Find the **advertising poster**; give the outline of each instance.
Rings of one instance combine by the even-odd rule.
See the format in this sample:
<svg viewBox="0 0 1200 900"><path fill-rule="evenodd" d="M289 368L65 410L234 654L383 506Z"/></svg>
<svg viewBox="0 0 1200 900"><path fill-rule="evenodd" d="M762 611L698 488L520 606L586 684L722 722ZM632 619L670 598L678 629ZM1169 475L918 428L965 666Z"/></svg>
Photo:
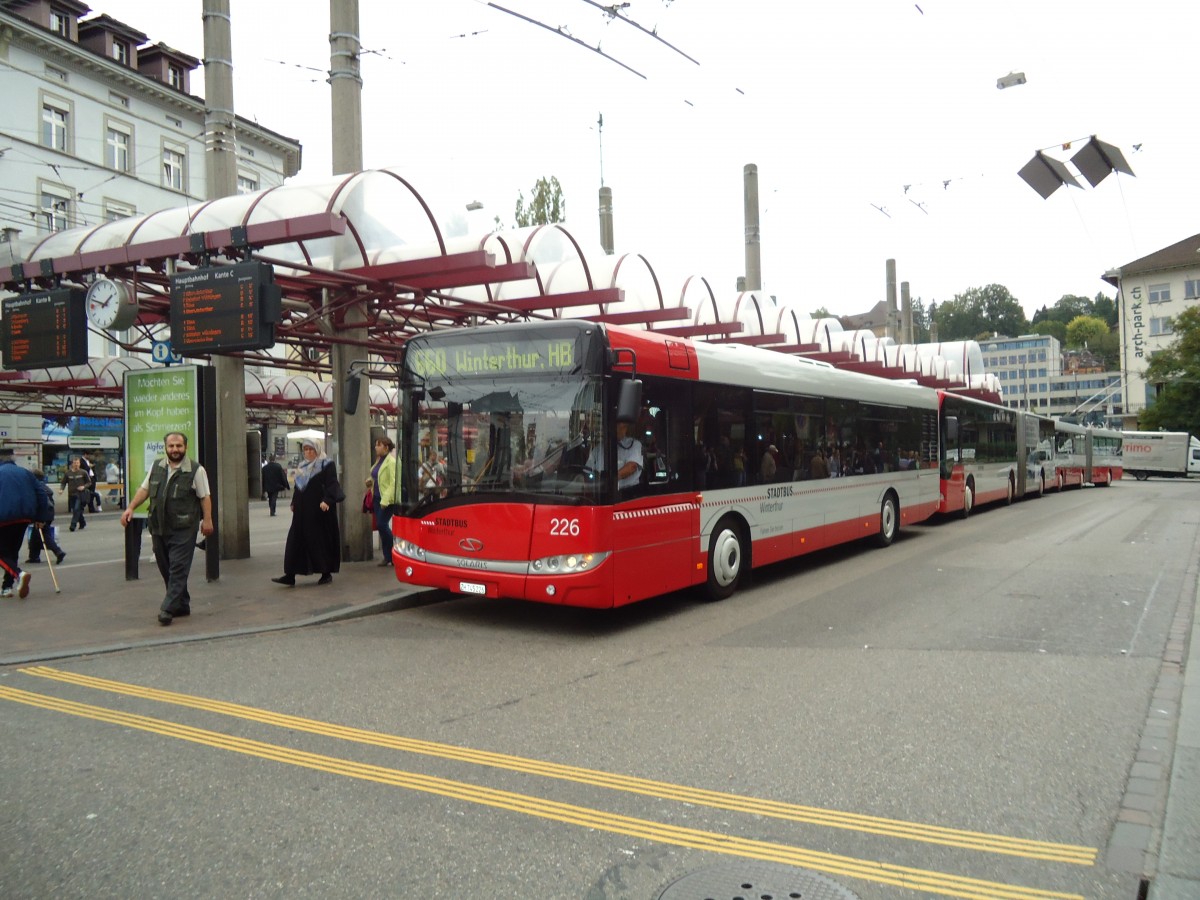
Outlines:
<svg viewBox="0 0 1200 900"><path fill-rule="evenodd" d="M173 366L168 368L126 372L124 381L126 472L127 495L131 498L145 478L155 459L165 455L164 436L170 432L179 431L188 437L188 455L196 459L199 437L199 393L197 389L197 369L193 366ZM144 517L148 510L148 502L135 509L135 516Z"/></svg>

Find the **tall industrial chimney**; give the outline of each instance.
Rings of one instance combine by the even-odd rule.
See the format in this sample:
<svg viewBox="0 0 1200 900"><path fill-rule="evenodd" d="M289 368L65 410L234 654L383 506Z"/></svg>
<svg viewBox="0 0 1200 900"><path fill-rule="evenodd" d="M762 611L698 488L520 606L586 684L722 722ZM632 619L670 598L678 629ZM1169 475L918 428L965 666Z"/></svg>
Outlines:
<svg viewBox="0 0 1200 900"><path fill-rule="evenodd" d="M887 259L886 264L886 325L885 336L895 338L897 331L897 322L896 263L895 259Z"/></svg>
<svg viewBox="0 0 1200 900"><path fill-rule="evenodd" d="M756 164L747 164L744 168L744 208L745 230L745 291L761 290L761 254L758 185L757 168Z"/></svg>
<svg viewBox="0 0 1200 900"><path fill-rule="evenodd" d="M612 193L611 187L603 186L599 190L599 220L601 245L606 255L613 255L615 246L614 239Z"/></svg>

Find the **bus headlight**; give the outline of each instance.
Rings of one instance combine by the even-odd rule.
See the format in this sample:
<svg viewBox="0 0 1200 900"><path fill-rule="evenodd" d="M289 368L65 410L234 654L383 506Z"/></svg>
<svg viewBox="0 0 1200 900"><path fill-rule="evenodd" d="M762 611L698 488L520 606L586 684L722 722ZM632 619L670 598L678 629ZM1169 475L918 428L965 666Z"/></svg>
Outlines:
<svg viewBox="0 0 1200 900"><path fill-rule="evenodd" d="M410 541L401 539L395 542L395 548L400 555L423 562L425 561L426 556L424 548Z"/></svg>
<svg viewBox="0 0 1200 900"><path fill-rule="evenodd" d="M608 556L607 552L600 553L583 553L556 555L533 560L529 565L529 575L557 575L577 573L595 568L603 562Z"/></svg>

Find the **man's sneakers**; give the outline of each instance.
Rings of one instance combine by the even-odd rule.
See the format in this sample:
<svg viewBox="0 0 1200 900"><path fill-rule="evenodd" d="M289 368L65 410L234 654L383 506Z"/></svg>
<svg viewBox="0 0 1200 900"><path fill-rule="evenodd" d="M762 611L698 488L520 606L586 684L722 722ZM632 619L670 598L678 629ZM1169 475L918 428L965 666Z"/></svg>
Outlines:
<svg viewBox="0 0 1200 900"><path fill-rule="evenodd" d="M0 598L11 598L13 595L13 591L11 587L9 588L3 588L0 592Z"/></svg>
<svg viewBox="0 0 1200 900"><path fill-rule="evenodd" d="M17 594L18 598L23 599L27 597L29 592L29 585L31 578L30 573L22 571L17 580Z"/></svg>
<svg viewBox="0 0 1200 900"><path fill-rule="evenodd" d="M66 551L60 552L56 554L56 564L61 565L66 556Z"/></svg>

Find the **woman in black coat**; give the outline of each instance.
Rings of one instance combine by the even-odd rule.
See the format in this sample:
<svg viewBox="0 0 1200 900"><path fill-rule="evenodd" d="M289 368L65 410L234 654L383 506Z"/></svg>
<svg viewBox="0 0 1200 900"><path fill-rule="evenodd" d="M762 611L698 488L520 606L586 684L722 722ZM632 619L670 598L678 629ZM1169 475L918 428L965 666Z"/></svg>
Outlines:
<svg viewBox="0 0 1200 900"><path fill-rule="evenodd" d="M331 584L332 573L340 571L340 533L335 505L346 498L337 478L336 465L324 453L320 441L306 438L302 443L303 462L296 471L291 502L292 520L285 546L284 575L271 580L289 586L295 585L295 576L320 573L319 585Z"/></svg>

